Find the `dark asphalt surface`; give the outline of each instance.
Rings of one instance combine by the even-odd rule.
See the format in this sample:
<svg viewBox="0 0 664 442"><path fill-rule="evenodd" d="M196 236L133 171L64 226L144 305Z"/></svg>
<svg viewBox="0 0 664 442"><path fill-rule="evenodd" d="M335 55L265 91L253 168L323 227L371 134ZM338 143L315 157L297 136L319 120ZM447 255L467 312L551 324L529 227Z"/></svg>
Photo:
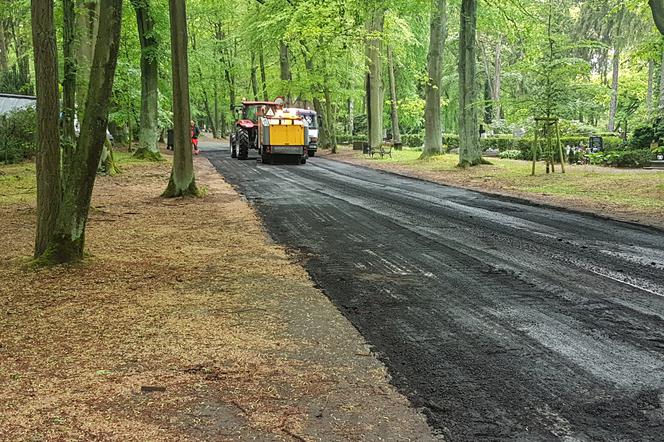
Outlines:
<svg viewBox="0 0 664 442"><path fill-rule="evenodd" d="M664 440L664 235L655 230L526 204L406 178L315 157L305 166L268 166L256 162L231 160L227 150L205 153L221 174L253 203L275 241L298 252L314 280L370 343L391 374L394 385L427 414L431 426L451 440Z"/></svg>

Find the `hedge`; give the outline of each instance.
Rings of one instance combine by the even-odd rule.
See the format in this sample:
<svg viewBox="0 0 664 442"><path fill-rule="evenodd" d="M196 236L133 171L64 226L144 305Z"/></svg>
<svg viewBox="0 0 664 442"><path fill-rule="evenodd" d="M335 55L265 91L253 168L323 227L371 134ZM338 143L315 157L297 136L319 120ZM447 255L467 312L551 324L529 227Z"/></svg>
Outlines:
<svg viewBox="0 0 664 442"><path fill-rule="evenodd" d="M655 156L650 149L631 149L633 150L628 150L608 152L600 152L586 155L588 158L591 164L617 167L636 168L647 166L653 158Z"/></svg>
<svg viewBox="0 0 664 442"><path fill-rule="evenodd" d="M0 162L14 163L19 162L32 157L36 154L37 149L36 142L36 110L31 106L30 108L18 110L2 116L0 120Z"/></svg>

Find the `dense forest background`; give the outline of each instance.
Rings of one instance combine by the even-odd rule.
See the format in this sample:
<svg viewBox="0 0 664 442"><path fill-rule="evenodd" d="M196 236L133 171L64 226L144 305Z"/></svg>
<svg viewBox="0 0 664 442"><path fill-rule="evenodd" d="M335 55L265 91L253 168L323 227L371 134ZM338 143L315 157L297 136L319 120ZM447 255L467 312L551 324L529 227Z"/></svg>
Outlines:
<svg viewBox="0 0 664 442"><path fill-rule="evenodd" d="M427 70L432 8L438 7L441 1L279 0L193 0L188 2L190 96L193 116L219 136L227 134L234 118L231 109L243 99L272 99L281 95L317 110L327 130L322 136L340 142L367 135L365 76L369 42L378 40L381 60L384 133L389 139L393 131L392 102L394 94L400 132L405 145L423 145L426 89L429 79ZM646 1L584 0L538 1L479 1L476 40L477 71L475 80L480 116L486 134L518 136L533 130L533 117L545 109L562 118L563 135L586 135L590 133L621 136L650 123L664 105L664 43L654 24ZM162 130L172 125L168 4L147 0L133 0L124 7L121 42L110 112L110 127L119 143L138 138L141 124L141 43L149 39L149 57L157 65L158 125ZM0 5L0 92L34 94L30 10L28 0L1 0ZM446 28L442 55L441 124L444 134L457 134L459 121L459 15L462 2L452 0L446 6ZM94 1L78 1L76 27L94 34L98 4ZM55 15L59 48L64 39L62 3L56 2ZM79 72L86 66L84 37L77 33ZM149 17L150 25L141 27L136 13ZM59 58L60 69L64 68L64 57Z"/></svg>

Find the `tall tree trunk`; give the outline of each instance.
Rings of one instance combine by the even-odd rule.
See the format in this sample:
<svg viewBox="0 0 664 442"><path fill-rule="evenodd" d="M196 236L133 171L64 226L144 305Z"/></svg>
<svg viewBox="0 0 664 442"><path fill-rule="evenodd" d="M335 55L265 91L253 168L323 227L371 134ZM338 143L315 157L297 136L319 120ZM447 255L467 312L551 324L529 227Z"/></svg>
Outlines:
<svg viewBox="0 0 664 442"><path fill-rule="evenodd" d="M264 101L269 101L269 98L267 86L266 71L264 55L262 43L259 43L259 61L262 91Z"/></svg>
<svg viewBox="0 0 664 442"><path fill-rule="evenodd" d="M251 72L250 70L251 85L254 98L255 102L259 100L258 81L257 76L257 72L258 68L255 63L255 54L252 50L251 55Z"/></svg>
<svg viewBox="0 0 664 442"><path fill-rule="evenodd" d="M52 0L31 0L32 32L36 81L37 103L37 152L36 163L37 185L37 225L34 255L37 259L46 252L49 245L56 221L61 197L60 151L58 123L59 119L58 72L56 38Z"/></svg>
<svg viewBox="0 0 664 442"><path fill-rule="evenodd" d="M348 98L348 132L351 136L353 135L355 130L354 123L354 103L352 98Z"/></svg>
<svg viewBox="0 0 664 442"><path fill-rule="evenodd" d="M500 102L501 98L502 76L502 35L497 42L495 52L494 75L493 97L492 98L494 102L494 119L498 120L502 119L502 108Z"/></svg>
<svg viewBox="0 0 664 442"><path fill-rule="evenodd" d="M384 102L382 76L381 37L377 34L382 34L384 26L385 11L383 7L379 6L372 13L367 25L367 30L372 36L367 43L366 51L368 67L367 84L367 110L369 143L372 148L377 148L382 145L383 137L383 114Z"/></svg>
<svg viewBox="0 0 664 442"><path fill-rule="evenodd" d="M401 139L398 109L398 102L395 71L394 64L394 57L392 49L389 45L387 49L388 55L389 79L390 83L391 105L392 136L392 140L395 145L400 146L401 144Z"/></svg>
<svg viewBox="0 0 664 442"><path fill-rule="evenodd" d="M649 114L653 111L653 92L654 72L655 64L654 60L648 60L648 81L646 101L646 107Z"/></svg>
<svg viewBox="0 0 664 442"><path fill-rule="evenodd" d="M9 69L8 63L7 44L5 31L4 24L4 20L0 19L0 72L7 72Z"/></svg>
<svg viewBox="0 0 664 442"><path fill-rule="evenodd" d="M477 11L477 0L462 0L460 19L459 56L458 72L459 76L459 167L467 167L482 164L481 150L479 140L478 114L477 105L476 62L476 33Z"/></svg>
<svg viewBox="0 0 664 442"><path fill-rule="evenodd" d="M322 103L319 97L322 88L324 95L326 86L321 87L321 86L317 79L312 86L313 99L314 109L317 113L317 117L320 123L318 130L318 146L322 149L333 149L332 138L329 129L329 124L327 110L327 106ZM312 76L316 74L313 58L305 51L303 51L303 56L306 68L308 72Z"/></svg>
<svg viewBox="0 0 664 442"><path fill-rule="evenodd" d="M441 97L442 67L444 46L447 35L447 0L432 0L431 6L432 10L430 21L430 39L427 64L428 80L426 86L425 123L425 138L422 156L425 157L442 153Z"/></svg>
<svg viewBox="0 0 664 442"><path fill-rule="evenodd" d="M661 52L661 57L660 74L659 97L658 107L660 113L664 113L664 48Z"/></svg>
<svg viewBox="0 0 664 442"><path fill-rule="evenodd" d="M324 86L325 108L325 119L326 133L327 143L331 150L332 155L337 153L337 140L335 126L334 114L333 110L331 92L329 86L329 80L326 75L324 78Z"/></svg>
<svg viewBox="0 0 664 442"><path fill-rule="evenodd" d="M76 102L76 93L77 71L76 58L74 53L76 36L75 31L76 14L74 0L63 0L63 48L64 64L63 68L64 76L62 85L63 93L63 138L66 149L70 150L76 142L75 126Z"/></svg>
<svg viewBox="0 0 664 442"><path fill-rule="evenodd" d="M99 0L82 0L79 7L80 11L77 17L77 23L76 27L77 33L77 53L76 57L77 73L77 88L76 93L77 105L77 113L80 121L85 110L84 106L87 101L88 81L96 43L99 23Z"/></svg>
<svg viewBox="0 0 664 442"><path fill-rule="evenodd" d="M664 35L664 0L649 0L649 3L652 13L655 24L661 34Z"/></svg>
<svg viewBox="0 0 664 442"><path fill-rule="evenodd" d="M216 124L210 103L210 100L207 92L207 88L203 87L202 89L203 101L204 106L208 122L213 133L213 138L217 137L216 135L217 131ZM199 81L202 85L204 83L202 71L200 64L197 66L198 72ZM215 87L216 90L216 84Z"/></svg>
<svg viewBox="0 0 664 442"><path fill-rule="evenodd" d="M611 97L610 110L608 123L607 130L612 133L615 129L615 121L617 109L618 101L619 76L620 58L620 53L619 49L615 48L613 58L612 94Z"/></svg>
<svg viewBox="0 0 664 442"><path fill-rule="evenodd" d="M195 196L199 195L194 176L190 127L190 110L188 77L187 30L187 21L185 0L169 0L169 11L171 30L172 85L173 94L174 152L173 168L169 182L163 196L168 197Z"/></svg>
<svg viewBox="0 0 664 442"><path fill-rule="evenodd" d="M282 82L282 93L287 97L287 101L290 105L291 101L291 85L292 75L290 65L290 53L289 48L284 41L280 41L280 54L279 58L280 64L280 78Z"/></svg>
<svg viewBox="0 0 664 442"><path fill-rule="evenodd" d="M141 70L141 100L139 140L137 149L134 153L134 157L157 161L162 159L157 143L159 137L158 116L158 61L157 56L159 49L159 43L155 31L155 22L153 17L149 0L131 0L136 14L138 34L141 48L140 66Z"/></svg>
<svg viewBox="0 0 664 442"><path fill-rule="evenodd" d="M96 49L92 60L85 112L81 126L80 134L75 152L65 160L62 198L58 213L56 226L46 251L40 258L46 262L59 263L76 261L83 258L85 233L93 187L105 140L108 120L108 112L118 54L122 14L122 0L101 0L99 14L103 19L99 21Z"/></svg>
<svg viewBox="0 0 664 442"><path fill-rule="evenodd" d="M217 139L223 136L223 128L220 129L219 101L219 97L218 90L217 81L216 78L213 87L214 98L213 109L214 114L213 115L214 122L213 131L213 138Z"/></svg>

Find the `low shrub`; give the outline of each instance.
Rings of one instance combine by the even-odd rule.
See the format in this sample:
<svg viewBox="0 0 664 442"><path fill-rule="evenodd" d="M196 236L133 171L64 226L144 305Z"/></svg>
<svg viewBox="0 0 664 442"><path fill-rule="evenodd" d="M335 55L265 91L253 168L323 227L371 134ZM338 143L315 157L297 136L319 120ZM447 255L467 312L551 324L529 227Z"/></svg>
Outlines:
<svg viewBox="0 0 664 442"><path fill-rule="evenodd" d="M590 164L616 167L633 168L637 168L647 166L653 158L654 155L650 149L632 149L630 150L592 153L586 154L586 158L589 160Z"/></svg>
<svg viewBox="0 0 664 442"><path fill-rule="evenodd" d="M402 144L407 147L419 148L423 146L424 142L424 134L405 134L401 136Z"/></svg>
<svg viewBox="0 0 664 442"><path fill-rule="evenodd" d="M499 158L504 159L510 159L519 160L523 159L523 153L519 150L506 150L499 153Z"/></svg>
<svg viewBox="0 0 664 442"><path fill-rule="evenodd" d="M33 157L37 153L36 138L36 112L34 107L27 108L15 111L0 117L0 161L8 163L16 163Z"/></svg>

